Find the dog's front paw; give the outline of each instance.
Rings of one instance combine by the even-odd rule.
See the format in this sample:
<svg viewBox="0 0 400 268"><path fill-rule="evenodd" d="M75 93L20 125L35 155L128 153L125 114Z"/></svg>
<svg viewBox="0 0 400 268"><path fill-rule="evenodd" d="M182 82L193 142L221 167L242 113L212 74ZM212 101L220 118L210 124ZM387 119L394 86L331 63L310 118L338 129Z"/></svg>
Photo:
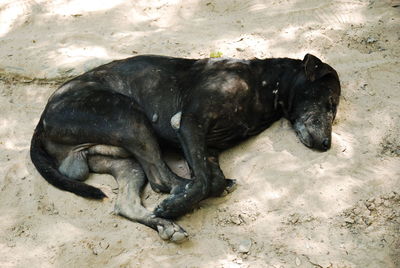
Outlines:
<svg viewBox="0 0 400 268"><path fill-rule="evenodd" d="M188 199L187 193L183 192L182 192L178 194L173 194L164 200L158 205L154 211L154 214L158 217L164 218L167 219L172 219L176 218L185 214L191 210L193 206L193 202L192 201Z"/></svg>
<svg viewBox="0 0 400 268"><path fill-rule="evenodd" d="M184 192L189 187L190 183L193 183L193 180L188 179L183 181L182 181L178 184L172 188L170 194L175 195L177 195Z"/></svg>
<svg viewBox="0 0 400 268"><path fill-rule="evenodd" d="M183 189L179 189L177 193L171 195L160 203L153 213L159 217L171 219L181 216L190 211L194 206L196 204L207 197L208 197L209 193L205 190L201 184L194 181L186 185Z"/></svg>

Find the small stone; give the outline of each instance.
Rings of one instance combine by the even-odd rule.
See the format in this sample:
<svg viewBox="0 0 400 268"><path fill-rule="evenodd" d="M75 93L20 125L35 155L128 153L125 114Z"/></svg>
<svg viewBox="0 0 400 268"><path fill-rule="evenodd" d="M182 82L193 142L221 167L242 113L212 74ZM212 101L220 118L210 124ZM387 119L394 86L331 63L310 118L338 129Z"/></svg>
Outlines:
<svg viewBox="0 0 400 268"><path fill-rule="evenodd" d="M364 83L361 87L362 90L366 90L366 89L368 85L367 83Z"/></svg>
<svg viewBox="0 0 400 268"><path fill-rule="evenodd" d="M294 214L290 220L289 219L290 223L295 224L298 222L299 222L300 218L299 215L295 214Z"/></svg>
<svg viewBox="0 0 400 268"><path fill-rule="evenodd" d="M378 40L372 37L368 37L366 41L368 43L366 44L371 44L377 42Z"/></svg>
<svg viewBox="0 0 400 268"><path fill-rule="evenodd" d="M245 239L241 241L238 247L238 252L241 253L248 253L250 251L252 244L252 243L251 239Z"/></svg>
<svg viewBox="0 0 400 268"><path fill-rule="evenodd" d="M390 192L388 196L389 198L390 199L395 199L396 195L396 193L395 192L391 192L391 194Z"/></svg>
<svg viewBox="0 0 400 268"><path fill-rule="evenodd" d="M353 212L355 215L359 215L361 212L362 211L358 208L354 208L353 211Z"/></svg>
<svg viewBox="0 0 400 268"><path fill-rule="evenodd" d="M375 208L375 204L373 203L371 203L367 205L367 208L370 210L374 210Z"/></svg>
<svg viewBox="0 0 400 268"><path fill-rule="evenodd" d="M362 212L361 216L365 217L369 217L371 214L371 212L367 209L366 209Z"/></svg>
<svg viewBox="0 0 400 268"><path fill-rule="evenodd" d="M299 258L297 257L296 256L295 262L297 266L300 266L301 264L301 262Z"/></svg>
<svg viewBox="0 0 400 268"><path fill-rule="evenodd" d="M110 243L106 242L103 241L99 243L99 245L103 251L108 249L110 245L108 244Z"/></svg>
<svg viewBox="0 0 400 268"><path fill-rule="evenodd" d="M378 206L382 204L382 199L379 197L377 197L374 202L376 206Z"/></svg>
<svg viewBox="0 0 400 268"><path fill-rule="evenodd" d="M232 216L230 220L231 220L231 222L237 225L240 225L242 222L240 218L241 217L238 217Z"/></svg>
<svg viewBox="0 0 400 268"><path fill-rule="evenodd" d="M354 219L350 218L346 218L345 221L346 223L353 224L355 222Z"/></svg>
<svg viewBox="0 0 400 268"><path fill-rule="evenodd" d="M364 223L369 226L370 225L372 224L372 218L371 217L368 217L364 218Z"/></svg>
<svg viewBox="0 0 400 268"><path fill-rule="evenodd" d="M391 211L391 213L387 216L389 220L391 220L395 218L396 216L396 212L395 211Z"/></svg>

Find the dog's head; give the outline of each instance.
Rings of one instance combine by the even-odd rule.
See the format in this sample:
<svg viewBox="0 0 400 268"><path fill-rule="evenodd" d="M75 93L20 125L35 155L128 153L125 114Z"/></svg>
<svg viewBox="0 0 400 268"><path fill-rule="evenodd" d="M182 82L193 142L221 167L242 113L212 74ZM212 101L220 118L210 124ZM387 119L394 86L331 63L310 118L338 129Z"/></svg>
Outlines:
<svg viewBox="0 0 400 268"><path fill-rule="evenodd" d="M322 151L327 151L331 146L331 140L332 124L336 114L336 110L339 103L340 90L340 84L338 76L334 69L313 55L307 54L302 61L302 69L291 91L289 98L292 98L289 102L291 106L288 115L293 127L302 143L308 147Z"/></svg>

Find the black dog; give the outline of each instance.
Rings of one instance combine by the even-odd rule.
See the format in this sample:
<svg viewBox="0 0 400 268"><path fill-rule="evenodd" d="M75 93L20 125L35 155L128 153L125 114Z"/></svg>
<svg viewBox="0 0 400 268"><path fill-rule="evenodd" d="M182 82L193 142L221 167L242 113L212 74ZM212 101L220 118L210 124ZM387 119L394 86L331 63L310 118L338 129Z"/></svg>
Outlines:
<svg viewBox="0 0 400 268"><path fill-rule="evenodd" d="M112 174L120 186L115 208L118 214L156 229L162 238L178 242L186 238L186 232L172 221L167 220L184 214L205 198L220 195L234 184L233 180L225 179L218 162L218 154L220 150L227 148L248 137L259 133L283 116L291 122L300 140L308 147L323 151L331 147L331 129L339 100L340 90L339 78L335 70L312 55L307 54L303 61L285 58L260 60L210 59L198 60L146 55L112 62L94 69L65 83L51 96L34 133L31 145L31 158L39 173L49 182L59 188L85 197L99 199L106 197L102 191L83 182L90 172ZM181 148L192 172L193 180L185 179L173 174L163 160L161 149L164 144ZM147 179L153 190L172 194L151 213L141 205L140 192Z"/></svg>

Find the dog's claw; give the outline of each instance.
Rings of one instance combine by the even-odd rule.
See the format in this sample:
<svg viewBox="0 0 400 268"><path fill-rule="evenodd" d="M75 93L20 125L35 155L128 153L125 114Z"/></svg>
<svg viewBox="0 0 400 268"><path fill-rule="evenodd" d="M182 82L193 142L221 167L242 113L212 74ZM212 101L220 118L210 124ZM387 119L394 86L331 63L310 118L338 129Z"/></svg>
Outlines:
<svg viewBox="0 0 400 268"><path fill-rule="evenodd" d="M236 190L237 186L237 183L235 179L227 179L228 181L227 180L227 185L225 190L226 190L228 194L234 192L232 191Z"/></svg>
<svg viewBox="0 0 400 268"><path fill-rule="evenodd" d="M158 225L157 228L159 236L164 240L167 240L169 238L166 234L164 230L164 227L160 225Z"/></svg>
<svg viewBox="0 0 400 268"><path fill-rule="evenodd" d="M217 183L214 181L213 185L214 187L211 192L211 196L216 197L223 197L234 191L236 188L236 180L227 178L222 180Z"/></svg>
<svg viewBox="0 0 400 268"><path fill-rule="evenodd" d="M177 243L181 243L187 240L188 236L187 233L175 232L177 233L174 233L170 240L173 242Z"/></svg>
<svg viewBox="0 0 400 268"><path fill-rule="evenodd" d="M236 181L237 180L227 179L228 180L227 185L223 192L222 191L221 197L223 197L231 193L235 190L236 190L237 186Z"/></svg>

